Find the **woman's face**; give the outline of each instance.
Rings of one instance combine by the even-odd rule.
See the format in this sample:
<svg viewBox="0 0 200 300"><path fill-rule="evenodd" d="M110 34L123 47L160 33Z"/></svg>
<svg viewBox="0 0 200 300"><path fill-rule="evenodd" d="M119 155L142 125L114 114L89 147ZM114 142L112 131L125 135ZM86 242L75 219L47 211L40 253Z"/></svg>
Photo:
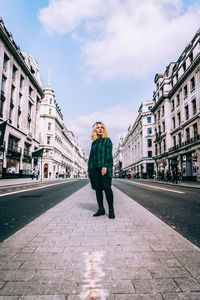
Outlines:
<svg viewBox="0 0 200 300"><path fill-rule="evenodd" d="M104 128L102 124L97 124L96 127L96 131L98 136L102 136L104 131Z"/></svg>

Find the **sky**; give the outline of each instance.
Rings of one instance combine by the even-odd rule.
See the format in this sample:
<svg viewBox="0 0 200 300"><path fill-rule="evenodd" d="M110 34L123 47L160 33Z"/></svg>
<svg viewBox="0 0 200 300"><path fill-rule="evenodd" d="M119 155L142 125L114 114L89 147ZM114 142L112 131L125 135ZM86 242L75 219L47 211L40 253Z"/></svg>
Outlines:
<svg viewBox="0 0 200 300"><path fill-rule="evenodd" d="M55 92L55 98L61 109L66 125L78 137L79 145L88 155L90 150L92 126L95 121L100 121L104 122L115 149L119 141L120 136L125 134L129 125L134 123L140 106L143 101L152 100L152 95L155 88L154 79L156 73L164 73L167 65L172 61L176 61L200 27L200 0L50 0L0 0L0 14L7 28L12 34L15 41L20 47L21 51L30 53L38 63L44 89L48 84L48 71L51 70L51 86Z"/></svg>

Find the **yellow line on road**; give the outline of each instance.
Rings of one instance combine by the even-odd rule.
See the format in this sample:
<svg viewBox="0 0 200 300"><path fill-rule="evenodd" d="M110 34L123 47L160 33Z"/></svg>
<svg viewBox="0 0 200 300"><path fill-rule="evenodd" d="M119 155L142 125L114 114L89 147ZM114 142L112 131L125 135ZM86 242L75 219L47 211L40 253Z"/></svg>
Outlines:
<svg viewBox="0 0 200 300"><path fill-rule="evenodd" d="M122 179L116 179L114 180L119 180L131 183L136 185L140 185L145 186L149 188L162 190L175 193L184 194L185 194L185 192L179 191L177 191L173 190L160 187L152 186L145 184L141 183L137 183L135 182Z"/></svg>

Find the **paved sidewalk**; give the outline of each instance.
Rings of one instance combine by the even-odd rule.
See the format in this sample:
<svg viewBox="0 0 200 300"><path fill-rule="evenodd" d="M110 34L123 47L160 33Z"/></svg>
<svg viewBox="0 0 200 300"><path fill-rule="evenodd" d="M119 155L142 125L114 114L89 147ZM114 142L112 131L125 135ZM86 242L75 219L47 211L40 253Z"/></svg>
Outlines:
<svg viewBox="0 0 200 300"><path fill-rule="evenodd" d="M169 185L178 186L183 187L196 188L200 189L200 182L194 181L184 181L176 183L170 182L160 181L156 179L157 180L151 179L131 179L133 178L129 179L125 178L125 180L131 180L137 182L141 182L146 183L144 182L149 183L147 182L153 183Z"/></svg>
<svg viewBox="0 0 200 300"><path fill-rule="evenodd" d="M47 178L43 178L41 182L41 180L39 177L38 181L35 177L34 179L30 178L15 178L11 179L0 179L0 187L11 186L15 185L30 184L38 184L50 182L49 183L56 181L59 181L72 179L74 178L53 178L51 179Z"/></svg>
<svg viewBox="0 0 200 300"><path fill-rule="evenodd" d="M0 296L0 300L84 300L151 300L200 299L200 250L167 225L130 198L114 187L116 219L111 221L107 215L96 218L91 217L96 209L95 193L90 188L89 184L39 217L5 241L0 244Z"/></svg>

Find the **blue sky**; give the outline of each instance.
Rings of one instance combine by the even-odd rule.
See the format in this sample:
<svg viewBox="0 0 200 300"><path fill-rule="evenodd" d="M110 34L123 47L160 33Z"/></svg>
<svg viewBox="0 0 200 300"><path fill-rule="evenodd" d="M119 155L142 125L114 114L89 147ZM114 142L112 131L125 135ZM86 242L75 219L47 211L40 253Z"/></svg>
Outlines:
<svg viewBox="0 0 200 300"><path fill-rule="evenodd" d="M142 101L151 100L154 87L154 77L156 73L162 73L169 62L177 59L200 26L200 0L187 1L175 0L122 0L36 0L0 0L0 13L8 30L13 34L14 39L23 52L27 52L34 56L38 63L44 89L47 85L49 66L51 70L51 85L55 92L56 98L60 106L68 127L73 130L79 139L79 144L88 152L90 145L91 126L97 119L105 122L110 136L116 146L120 136L136 118L138 109Z"/></svg>

